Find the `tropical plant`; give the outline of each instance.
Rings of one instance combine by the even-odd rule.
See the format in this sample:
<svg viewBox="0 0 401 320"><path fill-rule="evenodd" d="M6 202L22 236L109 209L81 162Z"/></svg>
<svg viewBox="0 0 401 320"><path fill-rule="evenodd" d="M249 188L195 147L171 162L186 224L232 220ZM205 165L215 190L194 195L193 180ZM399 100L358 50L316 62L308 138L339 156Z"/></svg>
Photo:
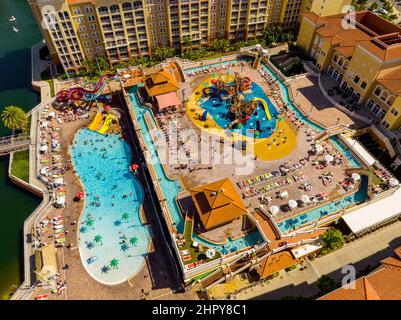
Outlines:
<svg viewBox="0 0 401 320"><path fill-rule="evenodd" d="M129 247L126 243L123 243L121 246L121 250L125 252L126 251L130 248Z"/></svg>
<svg viewBox="0 0 401 320"><path fill-rule="evenodd" d="M192 41L190 37L191 36L184 36L182 40L183 40L183 45L185 49L185 51L188 51L189 48L192 52Z"/></svg>
<svg viewBox="0 0 401 320"><path fill-rule="evenodd" d="M117 227L121 225L121 221L122 220L118 219L114 221L114 225Z"/></svg>
<svg viewBox="0 0 401 320"><path fill-rule="evenodd" d="M334 229L332 228L328 230L323 234L320 237L323 243L322 242L322 247L323 247L321 251L322 254L325 254L331 251L336 250L340 248L345 244L345 240L343 235L340 230Z"/></svg>
<svg viewBox="0 0 401 320"><path fill-rule="evenodd" d="M129 240L129 241L132 246L136 246L138 241L138 238L136 236L132 236Z"/></svg>
<svg viewBox="0 0 401 320"><path fill-rule="evenodd" d="M12 106L6 106L2 112L1 115L1 119L5 127L12 130L22 130L26 125L28 120L26 114L20 107L14 106L10 105Z"/></svg>
<svg viewBox="0 0 401 320"><path fill-rule="evenodd" d="M93 228L94 226L94 220L92 219L88 219L86 222L86 226L90 228Z"/></svg>
<svg viewBox="0 0 401 320"><path fill-rule="evenodd" d="M105 265L101 268L101 272L104 273L108 273L110 270L110 266L106 265Z"/></svg>
<svg viewBox="0 0 401 320"><path fill-rule="evenodd" d="M113 258L110 262L110 266L111 268L118 269L119 264L119 260L115 258Z"/></svg>
<svg viewBox="0 0 401 320"><path fill-rule="evenodd" d="M174 48L170 47L156 47L153 53L153 58L159 62L164 61L165 59L173 57L175 55L175 51Z"/></svg>
<svg viewBox="0 0 401 320"><path fill-rule="evenodd" d="M84 226L81 226L79 230L80 233L85 233L87 230L88 229Z"/></svg>
<svg viewBox="0 0 401 320"><path fill-rule="evenodd" d="M93 249L94 247L94 243L91 241L87 243L86 246L87 249Z"/></svg>
<svg viewBox="0 0 401 320"><path fill-rule="evenodd" d="M97 243L102 243L102 236L99 234L98 234L94 236L94 242Z"/></svg>
<svg viewBox="0 0 401 320"><path fill-rule="evenodd" d="M319 278L317 285L320 291L323 293L332 291L336 288L336 284L334 280L328 276L327 275L323 275L323 276Z"/></svg>
<svg viewBox="0 0 401 320"><path fill-rule="evenodd" d="M123 220L127 222L128 222L129 218L129 214L126 212L124 214L123 212L122 219Z"/></svg>

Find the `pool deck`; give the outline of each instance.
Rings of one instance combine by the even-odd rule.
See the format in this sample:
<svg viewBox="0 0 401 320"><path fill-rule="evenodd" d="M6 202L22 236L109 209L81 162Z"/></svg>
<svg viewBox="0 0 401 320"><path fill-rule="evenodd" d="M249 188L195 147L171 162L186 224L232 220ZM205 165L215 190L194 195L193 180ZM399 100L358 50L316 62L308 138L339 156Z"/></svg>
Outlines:
<svg viewBox="0 0 401 320"><path fill-rule="evenodd" d="M77 192L82 190L81 183L73 170L67 170L63 178L68 187L66 200L68 205L60 210L50 207L44 215L51 217L61 214L64 218L65 229L68 230L66 244L71 245L70 248L66 247L57 249L57 258L60 270L64 275L64 279L67 284L67 288L61 295L50 294L49 300L78 299L122 299L173 299L198 299L194 292L182 292L181 285L176 278L172 277L166 265L171 263L166 250L159 250L165 246L160 237L153 237L149 253L146 258L146 263L138 273L122 284L114 286L103 285L92 278L87 272L82 264L77 245L77 224L70 224L78 221L83 209L83 202L74 202L73 198ZM79 120L58 124L61 129L60 139L63 162L67 163L69 158L68 149L77 131L91 122L80 118ZM145 198L144 206L145 220L154 235L162 233L156 221L155 214L148 198ZM23 298L31 299L40 294L49 293L48 289L38 287ZM70 265L67 270L62 270L62 266L66 264ZM91 110L93 118L97 110Z"/></svg>

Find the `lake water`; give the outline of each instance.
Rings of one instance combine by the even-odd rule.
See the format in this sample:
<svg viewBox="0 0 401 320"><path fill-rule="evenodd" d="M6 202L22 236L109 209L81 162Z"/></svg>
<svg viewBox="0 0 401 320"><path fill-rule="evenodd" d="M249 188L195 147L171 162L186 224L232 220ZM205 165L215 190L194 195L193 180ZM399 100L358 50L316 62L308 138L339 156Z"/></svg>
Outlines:
<svg viewBox="0 0 401 320"><path fill-rule="evenodd" d="M12 104L17 105L28 111L39 102L39 97L30 87L31 78L30 47L42 39L40 33L26 0L0 0L0 32L1 36L0 49L0 112L6 106ZM7 178L8 157L0 157L0 210L2 218L0 225L0 299L7 298L10 287L21 283L22 261L22 228L24 220L40 203L40 199L13 185ZM11 133L0 124L0 135L6 135ZM8 19L13 14L17 19L12 25ZM19 30L18 34L12 31L12 27L14 25Z"/></svg>

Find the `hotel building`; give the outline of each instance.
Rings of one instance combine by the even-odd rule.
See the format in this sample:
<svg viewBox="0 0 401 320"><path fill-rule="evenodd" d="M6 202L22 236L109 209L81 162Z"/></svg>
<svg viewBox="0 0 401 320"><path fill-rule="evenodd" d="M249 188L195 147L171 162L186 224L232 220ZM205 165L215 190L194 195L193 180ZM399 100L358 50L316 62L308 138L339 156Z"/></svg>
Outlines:
<svg viewBox="0 0 401 320"><path fill-rule="evenodd" d="M337 81L340 89L344 92L346 99L372 111L379 123L389 131L401 128L401 28L385 20L369 11L364 11L348 15L342 14L324 17L311 12L304 14L298 37L297 42L314 60L317 67Z"/></svg>
<svg viewBox="0 0 401 320"><path fill-rule="evenodd" d="M265 28L273 24L279 24L285 29L292 29L298 27L302 12L313 10L320 16L339 13L352 0L156 0L134 1L124 0L28 0L44 37L54 62L62 65L66 71L73 73L79 70L81 63L84 59L92 60L99 56L105 56L110 63L125 61L139 55L150 55L155 47L171 46L178 50L183 50L189 37L191 46L195 48L209 45L213 39L248 40L260 37Z"/></svg>

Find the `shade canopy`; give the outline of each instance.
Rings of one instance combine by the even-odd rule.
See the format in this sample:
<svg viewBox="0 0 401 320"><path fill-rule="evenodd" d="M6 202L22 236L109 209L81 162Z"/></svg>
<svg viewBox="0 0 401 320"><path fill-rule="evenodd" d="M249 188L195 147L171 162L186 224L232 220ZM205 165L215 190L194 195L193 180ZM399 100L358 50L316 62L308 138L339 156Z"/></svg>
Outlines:
<svg viewBox="0 0 401 320"><path fill-rule="evenodd" d="M308 195L302 195L301 198L302 202L307 203L311 202L310 201L310 199Z"/></svg>
<svg viewBox="0 0 401 320"><path fill-rule="evenodd" d="M43 145L40 147L40 151L45 152L47 152L48 148L48 146L47 145Z"/></svg>
<svg viewBox="0 0 401 320"><path fill-rule="evenodd" d="M56 178L54 181L55 184L63 184L64 183L64 179L60 177L61 178Z"/></svg>
<svg viewBox="0 0 401 320"><path fill-rule="evenodd" d="M55 113L54 111L53 111L49 113L48 116L49 117L50 117L54 118L56 114Z"/></svg>
<svg viewBox="0 0 401 320"><path fill-rule="evenodd" d="M269 210L273 215L277 214L279 211L279 207L277 206L271 206Z"/></svg>
<svg viewBox="0 0 401 320"><path fill-rule="evenodd" d="M292 199L290 200L289 200L288 204L290 208L296 208L298 205L297 201L296 201Z"/></svg>
<svg viewBox="0 0 401 320"><path fill-rule="evenodd" d="M162 110L169 107L173 107L178 106L180 102L179 101L176 92L171 92L167 93L155 96L158 103L159 110Z"/></svg>
<svg viewBox="0 0 401 320"><path fill-rule="evenodd" d="M361 178L359 174L357 173L352 173L352 175L351 176L354 181L359 181Z"/></svg>
<svg viewBox="0 0 401 320"><path fill-rule="evenodd" d="M65 197L60 197L56 200L56 204L59 205L64 205L65 203Z"/></svg>
<svg viewBox="0 0 401 320"><path fill-rule="evenodd" d="M328 154L325 156L325 161L330 162L332 162L334 159L332 155Z"/></svg>

